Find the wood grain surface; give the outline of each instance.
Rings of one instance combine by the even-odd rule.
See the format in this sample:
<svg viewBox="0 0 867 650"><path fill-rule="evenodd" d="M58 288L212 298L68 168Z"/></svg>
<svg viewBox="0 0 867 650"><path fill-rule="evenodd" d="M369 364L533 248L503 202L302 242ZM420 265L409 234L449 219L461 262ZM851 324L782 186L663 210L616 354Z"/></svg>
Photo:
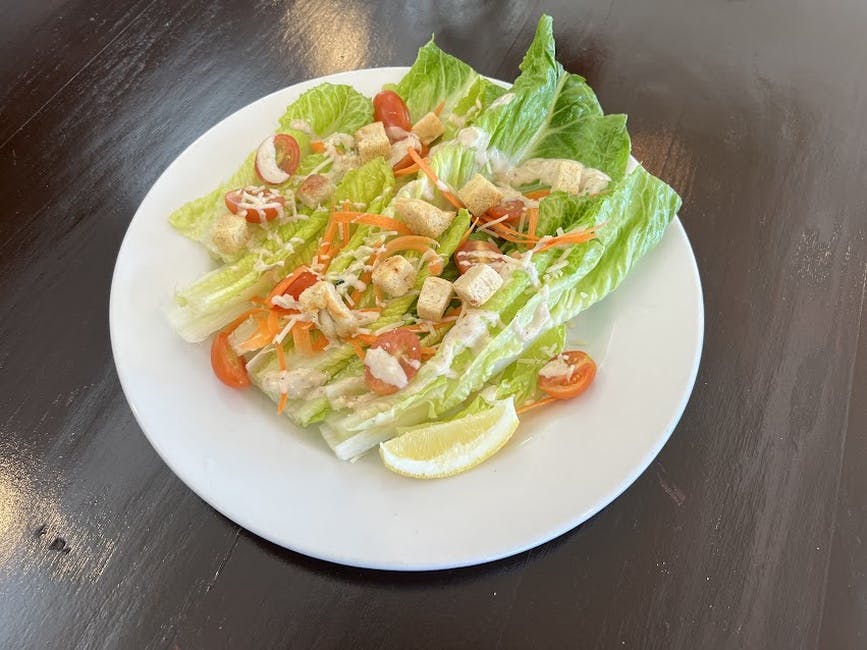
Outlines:
<svg viewBox="0 0 867 650"><path fill-rule="evenodd" d="M3 3L0 30L0 560L0 648L545 647L594 648L864 648L867 644L867 330L863 313L867 272L867 6L860 0L583 2L277 2L50 0ZM567 69L587 76L608 112L628 112L636 157L679 190L685 202L681 215L697 256L706 300L706 339L698 382L681 423L656 461L625 494L586 524L537 549L486 566L427 574L399 574L350 569L306 558L263 542L210 509L166 468L138 428L120 389L110 351L107 312L112 267L126 227L147 190L167 165L206 128L262 95L305 78L362 67L409 64L429 34L484 74L512 79L540 12L553 14L560 58Z"/></svg>

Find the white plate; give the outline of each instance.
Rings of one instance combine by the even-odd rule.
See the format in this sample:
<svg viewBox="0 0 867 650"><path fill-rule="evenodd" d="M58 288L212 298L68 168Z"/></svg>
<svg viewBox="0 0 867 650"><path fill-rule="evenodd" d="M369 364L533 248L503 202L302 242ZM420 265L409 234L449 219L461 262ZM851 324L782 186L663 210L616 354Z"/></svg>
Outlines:
<svg viewBox="0 0 867 650"><path fill-rule="evenodd" d="M702 294L695 259L680 222L675 218L659 246L644 258L618 290L575 320L574 335L600 364L597 379L583 398L527 414L512 441L495 457L470 472L442 481L416 481L389 473L373 452L354 464L337 460L316 432L295 428L257 391L233 391L211 376L208 346L184 343L170 328L162 311L177 286L195 279L212 264L200 247L173 232L165 219L175 207L211 189L231 174L255 144L268 135L286 106L304 91L323 81L347 83L372 97L384 83L397 81L407 68L384 68L350 72L305 82L273 93L234 113L201 136L168 167L146 196L130 224L117 259L111 290L110 321L113 352L122 386L139 424L160 456L188 486L222 514L271 542L307 555L353 566L400 570L449 568L486 562L526 550L570 530L606 506L638 477L664 445L681 415L694 384L703 336Z"/></svg>

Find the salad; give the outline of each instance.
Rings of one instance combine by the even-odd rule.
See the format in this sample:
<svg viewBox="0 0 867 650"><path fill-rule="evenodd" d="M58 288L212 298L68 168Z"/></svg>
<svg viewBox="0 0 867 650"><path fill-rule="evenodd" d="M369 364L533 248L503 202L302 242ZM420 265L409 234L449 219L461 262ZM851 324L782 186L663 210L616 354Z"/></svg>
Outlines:
<svg viewBox="0 0 867 650"><path fill-rule="evenodd" d="M512 436L522 411L581 395L593 380L597 368L586 352L565 349L565 323L615 289L641 256L657 244L681 203L675 191L639 166L627 172L631 145L624 115L605 115L588 83L556 62L551 18L543 15L513 85L504 89L428 42L403 78L369 99L350 86L324 83L304 93L286 109L273 135L257 144L235 174L215 190L180 207L168 218L174 229L206 247L221 265L176 293L168 315L177 332L189 342L211 341L211 365L216 378L234 389L258 388L274 401L278 412L300 426L315 426L338 458L349 461L377 447L387 467L406 475L427 478L451 475L469 468L496 452Z"/></svg>

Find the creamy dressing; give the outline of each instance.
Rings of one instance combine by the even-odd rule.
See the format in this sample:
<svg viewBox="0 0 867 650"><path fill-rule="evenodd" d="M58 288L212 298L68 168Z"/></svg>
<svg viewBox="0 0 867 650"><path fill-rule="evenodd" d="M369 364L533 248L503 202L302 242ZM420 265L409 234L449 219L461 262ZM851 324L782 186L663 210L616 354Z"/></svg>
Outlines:
<svg viewBox="0 0 867 650"><path fill-rule="evenodd" d="M312 128L308 122L302 119L293 119L289 124L289 128L298 131L300 131L309 135L312 137L315 136L314 132Z"/></svg>
<svg viewBox="0 0 867 650"><path fill-rule="evenodd" d="M515 97L514 93L508 92L503 95L497 99L491 104L489 108L492 109L502 106L508 105Z"/></svg>
<svg viewBox="0 0 867 650"><path fill-rule="evenodd" d="M391 154L388 162L389 166L393 167L407 156L410 148L421 151L421 143L418 137L414 134L408 133L404 138L396 142L391 145Z"/></svg>
<svg viewBox="0 0 867 650"><path fill-rule="evenodd" d="M404 370L397 359L382 348L378 347L370 347L365 354L364 364L368 369L373 377L385 383L396 387L400 389L404 387L408 384L408 379Z"/></svg>
<svg viewBox="0 0 867 650"><path fill-rule="evenodd" d="M327 379L327 375L321 371L311 368L300 367L287 370L268 371L263 377L262 382L263 389L268 392L285 394L291 399L297 399L303 397L312 390L321 386Z"/></svg>
<svg viewBox="0 0 867 650"><path fill-rule="evenodd" d="M550 159L535 158L525 161L520 165L505 172L498 176L508 184L513 186L520 185L527 185L538 181L543 184L548 185L553 184L563 159Z"/></svg>
<svg viewBox="0 0 867 650"><path fill-rule="evenodd" d="M547 286L543 286L542 290L539 292L540 300L529 322L525 325L521 325L519 319L515 319L510 325L519 339L525 343L532 341L542 332L551 320L551 316L547 302L549 292Z"/></svg>

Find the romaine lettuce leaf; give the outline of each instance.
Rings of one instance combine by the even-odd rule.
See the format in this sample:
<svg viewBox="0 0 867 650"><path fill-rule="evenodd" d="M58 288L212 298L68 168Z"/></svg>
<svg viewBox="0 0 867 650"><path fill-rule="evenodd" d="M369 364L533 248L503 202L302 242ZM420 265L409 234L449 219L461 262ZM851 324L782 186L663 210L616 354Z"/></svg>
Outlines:
<svg viewBox="0 0 867 650"><path fill-rule="evenodd" d="M296 120L304 121L319 139L324 138L334 133L342 133L353 134L356 130L372 121L373 109L371 100L360 93L350 86L323 83L307 91L288 107L279 122L281 131L296 128L293 124Z"/></svg>
<svg viewBox="0 0 867 650"><path fill-rule="evenodd" d="M263 292L287 272L311 259L317 247L317 240L322 233L329 219L329 210L318 210L303 221L292 222L279 226L275 237L265 240L260 250L250 252L235 262L213 270L189 286L177 292L174 305L169 311L170 321L182 337L191 341L202 340L249 308L248 302L251 297ZM391 169L383 159L377 158L359 168L348 171L335 190L335 201L347 200L365 209L379 210L391 200L394 189L394 177Z"/></svg>

